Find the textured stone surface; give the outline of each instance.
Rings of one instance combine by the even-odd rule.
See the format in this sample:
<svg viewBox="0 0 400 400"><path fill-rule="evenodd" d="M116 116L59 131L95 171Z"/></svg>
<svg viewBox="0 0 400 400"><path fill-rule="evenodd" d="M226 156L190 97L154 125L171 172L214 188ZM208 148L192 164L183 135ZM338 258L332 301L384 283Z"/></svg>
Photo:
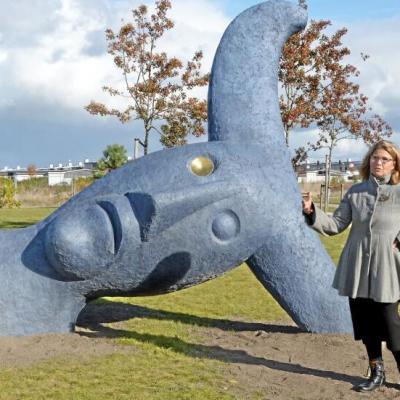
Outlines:
<svg viewBox="0 0 400 400"><path fill-rule="evenodd" d="M200 283L215 277L247 260L255 274L302 328L318 332L338 332L351 330L346 302L330 288L334 267L315 234L304 225L300 208L301 200L284 141L277 96L277 70L281 47L290 34L302 28L306 22L305 11L288 2L273 0L249 9L236 18L226 31L216 54L209 91L209 142L160 151L134 161L111 173L76 196L41 223L26 229L0 232L0 274L2 285L0 293L0 335L20 335L44 332L62 332L72 330L78 314L87 300L101 296L165 293Z"/></svg>

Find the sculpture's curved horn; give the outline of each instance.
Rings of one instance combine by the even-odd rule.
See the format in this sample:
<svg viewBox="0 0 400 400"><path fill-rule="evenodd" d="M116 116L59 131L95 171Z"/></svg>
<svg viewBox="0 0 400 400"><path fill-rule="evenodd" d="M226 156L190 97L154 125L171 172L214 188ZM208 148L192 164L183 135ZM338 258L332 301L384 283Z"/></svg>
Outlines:
<svg viewBox="0 0 400 400"><path fill-rule="evenodd" d="M239 142L243 140L268 144L269 147L273 146L281 152L284 147L284 138L278 99L277 84L279 61L282 47L290 35L304 28L307 21L307 14L303 8L284 0L271 0L248 9L238 16L229 26L225 32L216 53L213 65L208 97L209 105L209 141L226 140Z"/></svg>

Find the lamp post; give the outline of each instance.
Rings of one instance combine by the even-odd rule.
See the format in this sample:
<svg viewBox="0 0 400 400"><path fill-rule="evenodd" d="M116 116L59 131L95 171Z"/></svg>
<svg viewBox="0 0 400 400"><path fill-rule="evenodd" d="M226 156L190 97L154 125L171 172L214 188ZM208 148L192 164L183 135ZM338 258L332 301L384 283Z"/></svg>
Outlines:
<svg viewBox="0 0 400 400"><path fill-rule="evenodd" d="M143 142L138 138L135 138L134 141L134 150L133 159L137 159L138 158L139 148L139 144L144 148L145 146Z"/></svg>
<svg viewBox="0 0 400 400"><path fill-rule="evenodd" d="M330 168L330 160L329 155L326 155L325 158L325 183L324 210L326 212L329 205L329 194L330 176L329 170Z"/></svg>

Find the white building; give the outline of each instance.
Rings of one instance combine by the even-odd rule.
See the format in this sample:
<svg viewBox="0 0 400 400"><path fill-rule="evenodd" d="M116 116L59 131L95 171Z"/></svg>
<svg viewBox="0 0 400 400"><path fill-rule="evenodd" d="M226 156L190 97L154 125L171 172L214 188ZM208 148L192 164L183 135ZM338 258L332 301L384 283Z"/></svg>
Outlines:
<svg viewBox="0 0 400 400"><path fill-rule="evenodd" d="M93 173L93 170L97 168L97 163L86 160L83 162L79 162L79 164L75 166L70 162L64 167L62 163L55 167L54 164L50 164L49 168L39 168L29 174L27 169L18 167L16 169L5 167L0 170L0 177L7 177L13 179L16 183L27 179L47 177L49 186L52 186L60 184L64 184L71 185L74 179L81 177L91 177Z"/></svg>
<svg viewBox="0 0 400 400"><path fill-rule="evenodd" d="M71 185L72 181L77 178L83 177L87 178L92 176L92 170L88 169L82 169L58 170L48 171L48 186L52 186L60 184L64 184Z"/></svg>
<svg viewBox="0 0 400 400"><path fill-rule="evenodd" d="M301 173L297 173L297 181L300 183L325 183L325 170L320 170L318 171L308 171ZM351 181L356 173L348 171L343 172L335 170L331 170L330 177L333 178L339 178L345 181ZM357 173L358 176L358 170Z"/></svg>

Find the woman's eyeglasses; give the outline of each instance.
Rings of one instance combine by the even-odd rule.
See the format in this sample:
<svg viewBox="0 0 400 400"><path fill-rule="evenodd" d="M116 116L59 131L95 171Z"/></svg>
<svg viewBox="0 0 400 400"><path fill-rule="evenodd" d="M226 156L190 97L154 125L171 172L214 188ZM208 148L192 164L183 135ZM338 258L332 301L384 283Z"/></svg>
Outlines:
<svg viewBox="0 0 400 400"><path fill-rule="evenodd" d="M380 161L382 164L383 165L387 164L392 161L394 160L390 158L384 158L386 157L381 158L376 156L372 156L371 159L372 162L377 163Z"/></svg>

